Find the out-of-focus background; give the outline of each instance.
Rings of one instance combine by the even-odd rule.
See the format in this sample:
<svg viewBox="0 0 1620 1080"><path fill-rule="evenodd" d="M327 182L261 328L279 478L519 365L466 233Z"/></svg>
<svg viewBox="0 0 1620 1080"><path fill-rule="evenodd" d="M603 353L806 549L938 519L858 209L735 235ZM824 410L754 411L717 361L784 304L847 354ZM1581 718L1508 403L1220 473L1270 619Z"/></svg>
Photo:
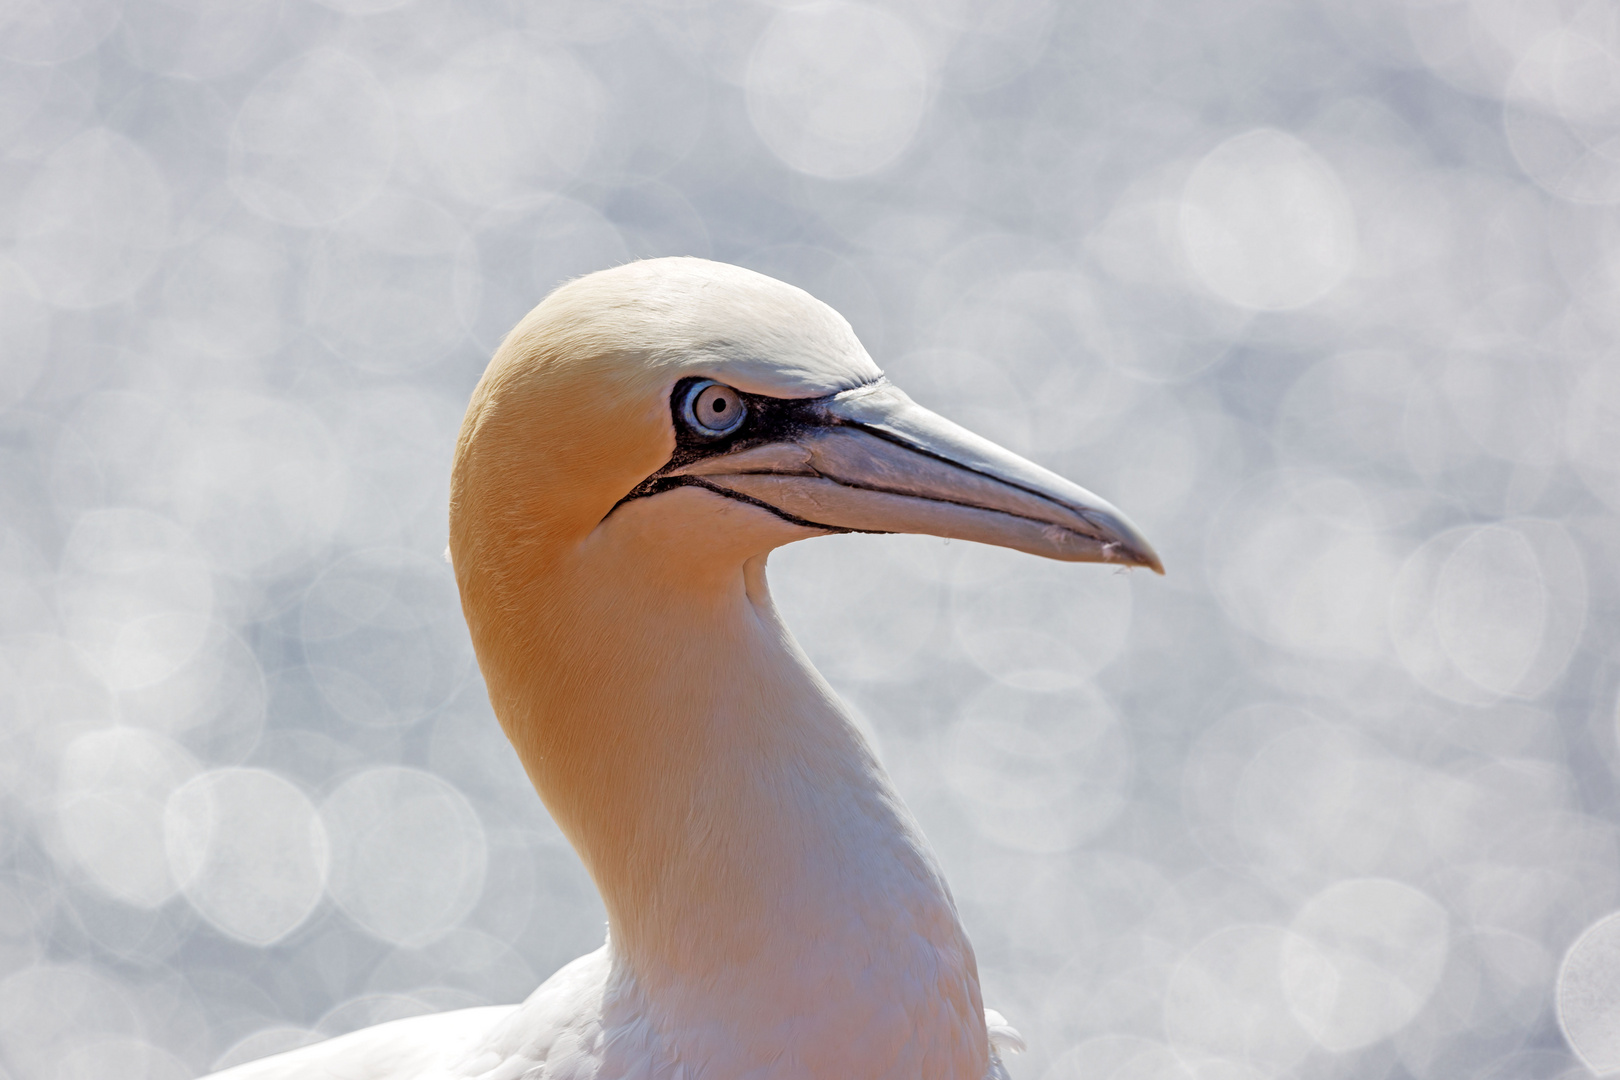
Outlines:
<svg viewBox="0 0 1620 1080"><path fill-rule="evenodd" d="M1117 501L1159 546L1166 579L911 537L818 539L772 557L773 589L800 641L855 708L941 855L978 951L987 999L1027 1035L1020 1080L1249 1080L1282 1077L1544 1080L1620 1070L1620 900L1617 691L1620 686L1620 10L1577 0L912 0L806 3L729 0L12 0L0 5L0 1069L5 1080L175 1080L392 1017L520 997L604 934L595 891L526 783L487 706L442 552L450 449L468 394L502 333L560 280L637 257L687 253L736 262L799 284L844 312L880 364L921 402Z"/></svg>

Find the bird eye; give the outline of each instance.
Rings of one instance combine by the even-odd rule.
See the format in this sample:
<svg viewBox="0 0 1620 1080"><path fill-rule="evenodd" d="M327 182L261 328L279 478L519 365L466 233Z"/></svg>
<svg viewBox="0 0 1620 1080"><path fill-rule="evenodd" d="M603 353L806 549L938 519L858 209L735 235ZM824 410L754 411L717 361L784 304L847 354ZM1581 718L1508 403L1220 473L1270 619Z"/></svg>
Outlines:
<svg viewBox="0 0 1620 1080"><path fill-rule="evenodd" d="M706 438L717 438L735 432L746 416L746 406L738 392L732 388L709 379L693 384L686 393L682 410L684 421L698 434Z"/></svg>

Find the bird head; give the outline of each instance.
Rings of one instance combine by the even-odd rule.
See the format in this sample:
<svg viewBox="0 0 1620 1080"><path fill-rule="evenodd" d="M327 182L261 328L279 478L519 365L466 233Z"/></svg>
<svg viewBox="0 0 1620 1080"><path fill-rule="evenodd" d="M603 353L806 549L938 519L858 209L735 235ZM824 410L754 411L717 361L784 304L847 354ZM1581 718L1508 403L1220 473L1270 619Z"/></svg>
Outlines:
<svg viewBox="0 0 1620 1080"><path fill-rule="evenodd" d="M999 545L1054 559L1163 569L1151 546L1125 516L1100 497L918 406L883 376L842 316L802 290L745 269L691 257L639 261L579 278L555 290L506 337L474 394L459 440L452 490L452 549L465 594L471 572L502 577L498 567L520 564L529 580L584 548L634 541L661 558L733 563L803 537L846 531L923 533Z"/></svg>

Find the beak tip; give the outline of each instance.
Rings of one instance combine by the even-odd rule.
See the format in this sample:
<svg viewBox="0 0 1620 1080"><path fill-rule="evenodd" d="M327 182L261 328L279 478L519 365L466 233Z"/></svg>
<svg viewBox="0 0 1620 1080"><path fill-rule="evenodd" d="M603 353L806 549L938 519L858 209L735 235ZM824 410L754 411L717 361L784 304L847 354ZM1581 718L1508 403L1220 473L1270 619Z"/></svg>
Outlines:
<svg viewBox="0 0 1620 1080"><path fill-rule="evenodd" d="M1137 527L1111 505L1103 504L1102 508L1094 508L1081 513L1096 528L1102 548L1102 561L1119 564L1128 568L1143 567L1161 576L1165 574L1164 566L1159 556Z"/></svg>
<svg viewBox="0 0 1620 1080"><path fill-rule="evenodd" d="M1117 547L1108 561L1117 562L1128 568L1140 567L1148 569L1160 576L1166 575L1162 561L1152 548L1144 544L1140 546L1128 547L1121 545Z"/></svg>

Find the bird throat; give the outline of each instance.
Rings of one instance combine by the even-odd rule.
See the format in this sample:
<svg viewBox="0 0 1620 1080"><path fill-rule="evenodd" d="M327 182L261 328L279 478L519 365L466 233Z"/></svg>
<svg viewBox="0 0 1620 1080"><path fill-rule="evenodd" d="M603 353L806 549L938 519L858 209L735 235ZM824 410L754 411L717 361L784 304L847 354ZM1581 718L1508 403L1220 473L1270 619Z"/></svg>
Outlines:
<svg viewBox="0 0 1620 1080"><path fill-rule="evenodd" d="M829 1040L867 1063L892 1057L895 1069L931 1067L918 1075L982 1077L987 1054L974 958L933 855L846 711L778 618L766 585L764 555L696 557L679 535L649 546L629 527L598 531L575 552L540 569L522 591L504 598L496 618L468 616L495 710L541 796L593 875L608 910L614 966L631 980L659 1026L692 1031L719 1021L731 1032L790 1032L808 1045Z"/></svg>

